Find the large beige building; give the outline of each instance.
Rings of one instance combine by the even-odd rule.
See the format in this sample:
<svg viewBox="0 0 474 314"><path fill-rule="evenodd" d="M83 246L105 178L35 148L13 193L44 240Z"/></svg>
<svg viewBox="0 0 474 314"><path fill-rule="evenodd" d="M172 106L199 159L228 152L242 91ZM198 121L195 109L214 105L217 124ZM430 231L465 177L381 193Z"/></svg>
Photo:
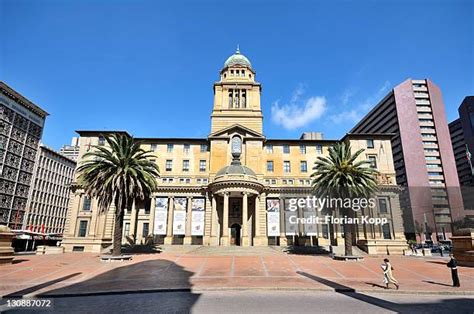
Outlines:
<svg viewBox="0 0 474 314"><path fill-rule="evenodd" d="M317 157L327 155L329 147L338 141L322 139L318 134L308 133L300 139L267 139L262 132L263 119L260 100L261 86L256 80L256 74L249 60L238 51L225 62L220 74L220 80L214 84L214 104L211 116L211 131L207 138L140 138L144 149L152 151L161 173L159 188L150 199L136 203L126 212L124 224L124 237L134 235L139 243L151 234L157 244L233 245L254 246L279 245L343 245L341 225L289 223L292 217L322 216L322 214L309 208L299 208L296 212L289 210L290 198L304 198L311 195L311 169ZM371 134L348 135L340 140L350 143L354 150L361 148L366 149L359 159L369 159L378 170L381 187L377 197L376 207L358 214L387 218L388 223L381 225L360 224L355 226L356 231L355 244L372 253L389 248L394 252L400 252L405 245L389 135ZM71 196L69 212L63 244L67 251L100 251L111 246L114 220L113 207L106 213L98 212L96 200L90 200L78 185ZM112 132L92 131L79 131L79 163L84 154L96 145L105 145L104 137Z"/></svg>

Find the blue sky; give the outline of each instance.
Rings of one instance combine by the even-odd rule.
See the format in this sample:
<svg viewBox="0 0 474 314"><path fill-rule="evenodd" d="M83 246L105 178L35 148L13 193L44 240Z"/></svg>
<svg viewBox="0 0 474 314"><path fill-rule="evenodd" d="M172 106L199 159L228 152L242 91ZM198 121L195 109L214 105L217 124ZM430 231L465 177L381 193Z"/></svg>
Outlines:
<svg viewBox="0 0 474 314"><path fill-rule="evenodd" d="M296 138L304 131L322 131L326 138L339 138L353 126L355 122L393 87L408 78L430 78L442 88L449 122L456 118L458 106L465 96L474 94L473 82L474 64L473 58L474 18L472 1L199 1L34 1L0 0L0 27L3 35L0 44L0 79L49 112L42 141L56 149L69 142L76 129L122 129L140 137L206 137L209 132L213 97L212 86L226 58L234 52L237 44L252 63L263 86L262 101L265 135L270 138Z"/></svg>

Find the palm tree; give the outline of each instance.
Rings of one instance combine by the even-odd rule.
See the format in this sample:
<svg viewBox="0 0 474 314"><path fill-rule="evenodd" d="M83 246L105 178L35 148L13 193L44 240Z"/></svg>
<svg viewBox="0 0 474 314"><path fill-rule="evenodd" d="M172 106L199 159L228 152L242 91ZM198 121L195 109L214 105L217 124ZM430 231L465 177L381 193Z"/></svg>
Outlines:
<svg viewBox="0 0 474 314"><path fill-rule="evenodd" d="M80 165L77 170L79 174L78 182L88 196L97 199L99 210L104 211L108 211L111 205L115 205L115 223L113 239L113 248L112 255L118 257L121 253L122 228L123 226L124 210L130 207L136 199L142 200L150 197L152 193L157 187L157 181L156 179L159 175L159 169L157 165L148 159L152 155L140 147L140 142L129 136L122 134L113 134L111 137L105 137L108 146L94 146L94 150L83 155L85 159Z"/></svg>
<svg viewBox="0 0 474 314"><path fill-rule="evenodd" d="M338 143L329 149L329 157L318 156L313 169L312 179L313 177L312 185L315 195L320 198L328 197L337 199L340 198L344 199L348 198L352 200L356 198L369 197L377 190L376 170L370 167L370 161L366 160L356 161L364 150L363 148L352 154L350 145L345 143ZM352 255L353 230L351 225L344 224L345 253L346 257ZM340 208L342 214L350 218L354 218L354 211L348 207L348 209Z"/></svg>

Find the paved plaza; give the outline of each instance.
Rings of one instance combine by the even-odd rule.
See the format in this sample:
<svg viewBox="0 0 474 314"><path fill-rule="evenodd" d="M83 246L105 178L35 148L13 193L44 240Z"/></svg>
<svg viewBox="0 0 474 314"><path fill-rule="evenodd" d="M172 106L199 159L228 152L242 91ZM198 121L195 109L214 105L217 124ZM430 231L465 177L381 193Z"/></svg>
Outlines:
<svg viewBox="0 0 474 314"><path fill-rule="evenodd" d="M97 254L83 253L73 253L37 256L33 255L17 256L13 265L0 266L0 294L4 297L58 296L77 295L95 295L117 293L151 292L163 290L170 291L249 290L289 290L353 292L413 294L457 294L474 298L474 268L459 267L461 288L451 288L450 270L446 267L446 258L428 258L393 256L389 257L394 268L394 274L400 283L400 290L382 288L382 275L380 266L385 256L372 257L367 255L362 261L343 262L333 260L325 255L307 255L287 254L273 248L225 249L199 247L168 249L161 253L134 255L132 261L118 262L101 262Z"/></svg>

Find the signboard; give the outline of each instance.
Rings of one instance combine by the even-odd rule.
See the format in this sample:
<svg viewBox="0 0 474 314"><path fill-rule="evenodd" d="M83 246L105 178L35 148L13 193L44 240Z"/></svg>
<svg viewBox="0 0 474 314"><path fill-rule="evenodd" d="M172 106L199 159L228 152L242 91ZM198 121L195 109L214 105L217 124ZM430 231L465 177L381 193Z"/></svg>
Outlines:
<svg viewBox="0 0 474 314"><path fill-rule="evenodd" d="M204 230L205 208L205 199L203 198L194 198L192 201L192 210L191 231L191 235L194 236L203 236L204 234Z"/></svg>
<svg viewBox="0 0 474 314"><path fill-rule="evenodd" d="M154 227L153 234L158 235L166 235L167 224L168 202L168 198L158 197L155 200L155 208Z"/></svg>
<svg viewBox="0 0 474 314"><path fill-rule="evenodd" d="M298 217L297 211L293 211L287 210L289 207L289 200L285 198L285 212L284 210L285 216L285 233L286 235L291 236L297 235L298 231L298 224L296 223L290 223L290 221L296 222L296 218Z"/></svg>
<svg viewBox="0 0 474 314"><path fill-rule="evenodd" d="M276 236L280 236L280 203L279 199L267 199L267 236L272 237Z"/></svg>
<svg viewBox="0 0 474 314"><path fill-rule="evenodd" d="M173 222L173 235L185 235L186 217L187 198L175 198L174 201Z"/></svg>

